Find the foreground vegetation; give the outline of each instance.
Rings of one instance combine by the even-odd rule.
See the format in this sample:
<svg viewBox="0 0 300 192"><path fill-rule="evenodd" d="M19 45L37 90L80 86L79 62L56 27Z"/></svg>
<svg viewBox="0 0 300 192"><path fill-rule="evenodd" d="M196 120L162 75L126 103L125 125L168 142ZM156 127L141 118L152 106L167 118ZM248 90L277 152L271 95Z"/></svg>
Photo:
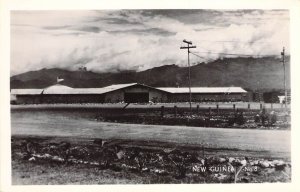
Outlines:
<svg viewBox="0 0 300 192"><path fill-rule="evenodd" d="M207 148L197 145L177 144L148 141L114 140L90 139L68 138L34 137L24 136L14 136L12 139L12 184L102 184L141 183L145 184L160 183L229 183L240 182L244 183L279 182L290 182L291 178L291 168L290 159L276 158L269 158L265 152L253 151L244 151L233 149L217 149Z"/></svg>

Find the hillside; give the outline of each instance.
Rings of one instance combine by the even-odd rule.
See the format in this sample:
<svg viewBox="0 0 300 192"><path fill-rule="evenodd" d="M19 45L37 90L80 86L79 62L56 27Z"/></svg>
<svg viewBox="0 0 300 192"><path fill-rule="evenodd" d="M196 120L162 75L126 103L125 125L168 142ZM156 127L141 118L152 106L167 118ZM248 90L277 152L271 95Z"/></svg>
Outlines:
<svg viewBox="0 0 300 192"><path fill-rule="evenodd" d="M101 87L113 84L137 82L156 87L176 86L188 86L188 68L174 65L164 65L166 66L157 67L140 72L128 71L117 73L97 73L89 71L70 71L62 69L52 68L54 69L43 69L36 71L32 71L17 75L11 77L11 88L43 88L51 85L56 82L56 76L65 79L64 84L73 87ZM206 64L202 63L195 65L191 67L191 78L192 86L239 86L249 90L260 90L283 89L283 68L279 58L267 57L263 58L229 58L219 59ZM290 78L289 73L290 69L289 64L289 58L287 58L286 66L287 70L287 85L290 86L289 80Z"/></svg>

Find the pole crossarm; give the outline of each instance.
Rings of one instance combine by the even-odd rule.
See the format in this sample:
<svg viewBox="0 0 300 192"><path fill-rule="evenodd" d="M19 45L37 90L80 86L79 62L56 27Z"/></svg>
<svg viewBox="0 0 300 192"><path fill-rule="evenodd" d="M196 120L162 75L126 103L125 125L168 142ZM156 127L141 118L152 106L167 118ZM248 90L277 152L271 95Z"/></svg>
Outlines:
<svg viewBox="0 0 300 192"><path fill-rule="evenodd" d="M192 41L188 41L184 39L183 42L188 44L192 44Z"/></svg>
<svg viewBox="0 0 300 192"><path fill-rule="evenodd" d="M187 47L180 47L180 49L187 49L192 48L196 48L196 46L189 46Z"/></svg>

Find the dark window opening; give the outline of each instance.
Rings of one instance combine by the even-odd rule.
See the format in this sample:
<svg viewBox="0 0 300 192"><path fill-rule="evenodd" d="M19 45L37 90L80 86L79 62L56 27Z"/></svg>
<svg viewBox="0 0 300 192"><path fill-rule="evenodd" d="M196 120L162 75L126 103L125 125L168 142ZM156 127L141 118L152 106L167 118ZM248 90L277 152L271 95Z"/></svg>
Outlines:
<svg viewBox="0 0 300 192"><path fill-rule="evenodd" d="M149 93L125 93L124 97L125 97L124 99L126 103L148 103L149 101Z"/></svg>

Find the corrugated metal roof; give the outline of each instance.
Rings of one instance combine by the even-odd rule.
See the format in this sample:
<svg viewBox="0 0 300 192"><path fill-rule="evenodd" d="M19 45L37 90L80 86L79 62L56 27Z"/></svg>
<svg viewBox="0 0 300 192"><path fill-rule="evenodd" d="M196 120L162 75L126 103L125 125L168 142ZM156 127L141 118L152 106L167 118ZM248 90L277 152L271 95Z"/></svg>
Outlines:
<svg viewBox="0 0 300 192"><path fill-rule="evenodd" d="M12 95L28 95L47 94L101 94L113 91L131 86L136 85L138 84L136 83L131 83L129 84L117 84L101 88L72 88L64 85L58 84L48 87L44 89L12 89L11 92Z"/></svg>
<svg viewBox="0 0 300 192"><path fill-rule="evenodd" d="M121 89L127 87L139 84L137 83L132 83L128 84L116 84L105 87L102 88L113 90Z"/></svg>
<svg viewBox="0 0 300 192"><path fill-rule="evenodd" d="M54 84L56 85L50 86L48 87L43 90L43 94L66 94L74 88L72 88L64 85L58 84Z"/></svg>
<svg viewBox="0 0 300 192"><path fill-rule="evenodd" d="M73 88L65 90L67 93L68 94L101 94L114 91L120 89L128 87L135 85L137 85L137 83L132 83L128 84L119 84L111 85L106 87L100 88Z"/></svg>
<svg viewBox="0 0 300 192"><path fill-rule="evenodd" d="M100 88L75 88L71 90L68 91L69 94L101 94L114 91L117 90L128 87L135 85L137 85L137 83L132 83L128 84L119 84L111 85L106 87Z"/></svg>
<svg viewBox="0 0 300 192"><path fill-rule="evenodd" d="M44 89L11 89L11 94L14 95L34 95L41 94L43 90Z"/></svg>
<svg viewBox="0 0 300 192"><path fill-rule="evenodd" d="M72 88L64 85L58 84L48 87L44 89L12 89L11 92L12 95L27 95L50 94L102 94L106 93L132 86L136 85L140 85L137 83L131 83L129 84L116 84L101 88ZM246 93L246 91L240 87L192 87L191 90L192 93ZM159 88L149 87L152 88L171 93L189 93L189 88L187 87L178 88L174 87L163 87ZM150 87L146 85L145 85L141 85L143 86Z"/></svg>
<svg viewBox="0 0 300 192"><path fill-rule="evenodd" d="M191 92L194 93L245 93L248 91L246 91L240 87L191 87ZM189 88L187 87L178 88L174 87L159 87L161 88L156 88L158 89L172 93L189 93Z"/></svg>
<svg viewBox="0 0 300 192"><path fill-rule="evenodd" d="M73 89L69 91L68 90L68 94L101 94L106 93L111 91L111 90L104 88L75 88Z"/></svg>

